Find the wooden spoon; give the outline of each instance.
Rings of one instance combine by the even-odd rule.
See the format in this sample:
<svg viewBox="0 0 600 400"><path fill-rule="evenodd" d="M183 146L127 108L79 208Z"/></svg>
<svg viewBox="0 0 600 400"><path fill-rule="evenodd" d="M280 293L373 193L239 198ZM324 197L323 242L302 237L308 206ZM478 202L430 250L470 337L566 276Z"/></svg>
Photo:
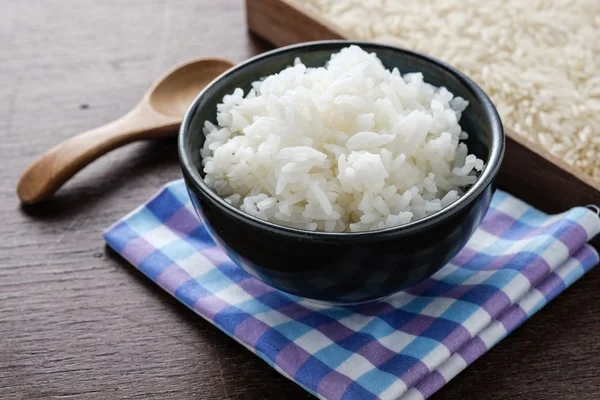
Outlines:
<svg viewBox="0 0 600 400"><path fill-rule="evenodd" d="M187 62L172 69L154 83L137 106L124 116L108 124L73 137L57 145L32 163L22 175L17 186L17 193L22 203L29 204L36 203L50 196L70 178L95 159L114 149L137 140L157 138L176 134L185 112L196 95L216 77L233 66L231 62L220 59L206 58Z"/></svg>

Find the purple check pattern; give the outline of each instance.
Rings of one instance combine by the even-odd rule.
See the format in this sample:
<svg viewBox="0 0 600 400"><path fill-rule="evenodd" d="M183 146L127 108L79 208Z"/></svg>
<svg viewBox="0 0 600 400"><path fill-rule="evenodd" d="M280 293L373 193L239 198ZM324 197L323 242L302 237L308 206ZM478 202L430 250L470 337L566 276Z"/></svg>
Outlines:
<svg viewBox="0 0 600 400"><path fill-rule="evenodd" d="M158 194L104 232L106 242L139 270L187 306L260 357L281 373L318 397L330 400L373 399L424 399L430 396L590 269L599 262L598 254L587 242L600 231L600 218L588 208L574 208L560 215L548 216L500 190L494 196L491 208L474 236L453 261L422 283L384 301L351 307L325 306L280 292L252 277L231 261L215 243L196 216L182 180L166 185Z"/></svg>

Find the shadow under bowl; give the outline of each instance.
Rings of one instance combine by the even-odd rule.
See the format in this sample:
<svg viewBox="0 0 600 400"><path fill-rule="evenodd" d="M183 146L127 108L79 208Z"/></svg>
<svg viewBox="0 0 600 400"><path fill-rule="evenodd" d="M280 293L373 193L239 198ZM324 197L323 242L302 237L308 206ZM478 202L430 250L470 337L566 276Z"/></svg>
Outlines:
<svg viewBox="0 0 600 400"><path fill-rule="evenodd" d="M438 60L410 51L376 43L343 41L323 41L290 46L262 54L236 66L212 82L192 103L181 125L178 144L181 166L190 197L199 216L216 242L235 263L257 278L282 291L305 298L336 304L354 304L383 298L414 285L431 276L455 256L464 246L479 224L489 206L494 188L493 183L500 167L504 151L504 134L499 116L489 97L464 74ZM203 181L200 151L205 140L202 130L205 120L216 122L216 106L238 86L247 93L253 81L278 72L290 65L297 56L309 67L323 66L332 54L351 44L358 45L368 52L375 52L387 69L398 67L401 73L422 72L426 81L436 86L444 86L454 94L467 100L469 104L460 121L462 127L470 136L466 141L469 151L485 161L486 165L479 179L459 200L435 214L403 226L376 231L351 233L314 232L286 227L258 219L231 206L209 189Z"/></svg>

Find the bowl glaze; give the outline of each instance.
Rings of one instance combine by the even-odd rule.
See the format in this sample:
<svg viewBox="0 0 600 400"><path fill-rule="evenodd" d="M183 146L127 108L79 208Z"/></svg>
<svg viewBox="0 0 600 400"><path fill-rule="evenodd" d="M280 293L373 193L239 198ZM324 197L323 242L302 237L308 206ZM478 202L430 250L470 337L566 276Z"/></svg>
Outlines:
<svg viewBox="0 0 600 400"><path fill-rule="evenodd" d="M494 188L494 180L500 167L504 151L504 135L500 118L490 99L478 86L462 73L438 60L410 51L375 43L347 41L322 41L290 46L262 54L238 65L219 77L201 92L187 111L180 129L178 148L183 175L195 209L216 242L235 263L257 278L276 288L293 295L335 304L351 304L383 298L414 285L431 276L457 254L474 232L489 206ZM251 82L277 72L290 65L297 56L308 66L322 66L332 54L351 44L359 45L366 51L376 53L388 70L397 66L401 73L422 72L427 83L448 88L451 92L468 100L469 104L461 119L461 126L470 136L466 142L471 153L484 160L486 165L478 181L456 202L437 213L403 226L368 232L346 233L313 232L286 227L261 220L232 207L206 186L202 179L200 151L205 139L201 129L205 120L216 121L216 104L237 87L249 90Z"/></svg>

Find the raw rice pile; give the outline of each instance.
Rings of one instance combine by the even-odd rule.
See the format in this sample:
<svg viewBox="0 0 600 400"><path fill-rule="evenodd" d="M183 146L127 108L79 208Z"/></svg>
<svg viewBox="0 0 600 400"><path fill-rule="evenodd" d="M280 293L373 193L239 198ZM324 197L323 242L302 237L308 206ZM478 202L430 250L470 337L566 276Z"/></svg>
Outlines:
<svg viewBox="0 0 600 400"><path fill-rule="evenodd" d="M292 0L298 7L307 7L329 22L348 38L381 41L427 53L444 60L459 68L484 88L498 108L505 125L519 134L533 139L559 157L593 177L600 179L600 0L421 0L417 1L397 0Z"/></svg>
<svg viewBox="0 0 600 400"><path fill-rule="evenodd" d="M299 60L281 72L254 83L246 95L238 88L217 107L217 126L207 121L204 129L206 141L202 152L205 182L229 203L252 215L273 222L302 229L333 232L374 230L408 223L438 211L460 198L465 188L474 183L485 163L468 153L467 145L458 141L467 137L458 122L468 103L443 88L437 88L424 82L421 73L401 74L397 69L387 71L376 56L353 45L333 55L325 68L308 68Z"/></svg>

